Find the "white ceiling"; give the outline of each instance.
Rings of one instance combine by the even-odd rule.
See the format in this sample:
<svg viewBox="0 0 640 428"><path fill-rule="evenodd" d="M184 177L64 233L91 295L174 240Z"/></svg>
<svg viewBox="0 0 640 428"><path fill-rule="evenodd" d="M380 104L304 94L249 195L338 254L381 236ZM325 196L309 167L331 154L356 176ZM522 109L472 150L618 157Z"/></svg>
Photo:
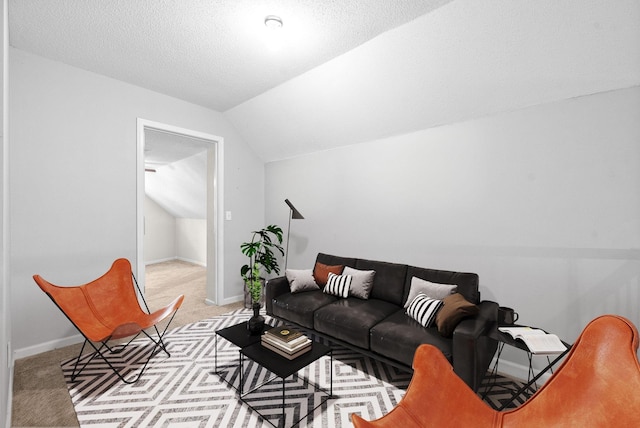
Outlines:
<svg viewBox="0 0 640 428"><path fill-rule="evenodd" d="M9 0L9 37L11 46L223 112L244 140L266 162L350 144L355 144L502 112L640 84L640 0L454 0L54 0ZM284 20L284 46L274 53L265 47L264 16L277 13Z"/></svg>
<svg viewBox="0 0 640 428"><path fill-rule="evenodd" d="M87 70L108 76L220 111L225 111L333 58L352 49L383 32L412 20L452 0L161 0L9 0L9 41L11 46ZM281 49L274 51L265 45L269 31L264 24L266 15L279 15L283 20Z"/></svg>
<svg viewBox="0 0 640 428"><path fill-rule="evenodd" d="M304 0L9 0L9 42L16 48L141 86L223 112L249 146L266 162L350 144L354 144L521 108L640 84L640 0ZM285 45L277 53L265 48L264 17L272 13L282 16Z"/></svg>
<svg viewBox="0 0 640 428"><path fill-rule="evenodd" d="M263 160L272 161L408 133L504 112L606 91L640 85L640 0L482 0L456 0L367 42L360 46L227 111L225 115Z"/></svg>
<svg viewBox="0 0 640 428"><path fill-rule="evenodd" d="M145 129L145 145L144 150L145 162L145 166L151 168L158 168L187 158L203 152L210 148L211 144L192 137L151 129Z"/></svg>

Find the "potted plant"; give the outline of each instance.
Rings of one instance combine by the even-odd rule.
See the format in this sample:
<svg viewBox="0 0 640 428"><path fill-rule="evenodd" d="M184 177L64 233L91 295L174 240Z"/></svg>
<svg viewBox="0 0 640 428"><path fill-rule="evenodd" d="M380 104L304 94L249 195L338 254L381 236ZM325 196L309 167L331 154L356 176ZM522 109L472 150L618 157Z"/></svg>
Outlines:
<svg viewBox="0 0 640 428"><path fill-rule="evenodd" d="M264 281L262 274L279 273L280 271L276 256L274 252L276 250L284 257L284 251L281 245L283 232L281 228L275 225L270 225L253 233L251 241L241 244L241 250L243 254L249 258L249 263L241 267L241 274L250 296L254 313L253 317L249 320L248 325L249 330L253 333L258 334L262 331L264 324L264 319L259 313L261 305L260 301L262 296L262 292Z"/></svg>

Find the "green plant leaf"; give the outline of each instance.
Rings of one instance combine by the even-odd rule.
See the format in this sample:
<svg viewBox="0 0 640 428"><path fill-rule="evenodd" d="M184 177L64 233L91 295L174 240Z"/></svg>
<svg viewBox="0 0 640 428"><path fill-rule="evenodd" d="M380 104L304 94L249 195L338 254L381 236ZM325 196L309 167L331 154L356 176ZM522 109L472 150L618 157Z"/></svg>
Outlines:
<svg viewBox="0 0 640 428"><path fill-rule="evenodd" d="M269 225L261 230L253 231L251 242L246 242L241 244L241 250L243 254L249 258L249 263L241 268L241 275L247 282L247 286L252 287L249 281L260 277L260 272L263 268L268 275L273 272L280 273L277 259L273 251L277 250L282 256L286 255L281 245L283 234L282 229L276 225Z"/></svg>

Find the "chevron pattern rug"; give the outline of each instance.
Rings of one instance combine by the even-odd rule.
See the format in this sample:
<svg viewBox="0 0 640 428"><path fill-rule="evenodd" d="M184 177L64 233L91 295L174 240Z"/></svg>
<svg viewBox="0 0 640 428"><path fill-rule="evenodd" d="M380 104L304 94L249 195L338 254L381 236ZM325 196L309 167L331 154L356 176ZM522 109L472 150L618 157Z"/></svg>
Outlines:
<svg viewBox="0 0 640 428"><path fill-rule="evenodd" d="M302 427L351 427L350 414L357 413L368 419L375 419L389 412L401 399L411 378L409 374L340 346L333 345L333 398L322 402L324 397L308 382L329 389L325 374L329 371L330 358L323 357L286 381L286 408L285 421L281 420L281 381L267 385L246 397L249 406L238 399L236 390L230 387L227 382L238 382L238 348L221 338L217 340L217 362L219 374L215 374L216 335L215 331L247 320L252 312L244 309L174 329L167 334L166 341L171 357L161 352L153 358L141 379L131 386L120 381L102 360L96 359L72 382L73 360L62 362L62 368L78 419L80 427L257 427L286 426L310 412L297 426ZM126 370L137 370L136 361L145 355L147 341L133 342L118 358L116 367ZM507 389L517 387L518 383L499 377L487 381L496 383L484 400L496 407L508 396ZM266 378L270 375L256 363L245 361L245 378L252 382ZM276 325L276 321L267 316L267 324Z"/></svg>

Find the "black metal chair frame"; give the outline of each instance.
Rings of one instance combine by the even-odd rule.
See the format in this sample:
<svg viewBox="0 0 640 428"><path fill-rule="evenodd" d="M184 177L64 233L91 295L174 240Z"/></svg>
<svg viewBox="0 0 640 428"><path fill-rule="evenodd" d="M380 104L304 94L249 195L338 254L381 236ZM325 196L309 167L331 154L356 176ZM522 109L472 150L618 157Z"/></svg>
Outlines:
<svg viewBox="0 0 640 428"><path fill-rule="evenodd" d="M125 344L119 344L115 346L109 346L110 337L103 341L99 342L94 342L87 338L69 316L65 313L52 296L48 295L54 303L81 334L85 339L79 354L76 358L71 377L73 383L91 361L98 357L102 358L121 381L127 384L132 384L137 382L144 372L152 358L161 351L164 351L169 358L171 356L163 339L171 323L177 312L177 310L173 312L161 334L156 324L153 327L158 338L157 340L151 335L144 330L138 333ZM142 332L154 345L152 349L137 376L131 379L126 379L122 371L117 369L105 355L105 349L112 354L118 354L125 350L133 341L139 337ZM151 312L137 281L132 272L132 277L137 290L147 312L150 314ZM84 350L87 344L93 348L94 352L83 355ZM83 359L87 359L82 365L78 371L78 366ZM100 346L95 345L100 342Z"/></svg>

